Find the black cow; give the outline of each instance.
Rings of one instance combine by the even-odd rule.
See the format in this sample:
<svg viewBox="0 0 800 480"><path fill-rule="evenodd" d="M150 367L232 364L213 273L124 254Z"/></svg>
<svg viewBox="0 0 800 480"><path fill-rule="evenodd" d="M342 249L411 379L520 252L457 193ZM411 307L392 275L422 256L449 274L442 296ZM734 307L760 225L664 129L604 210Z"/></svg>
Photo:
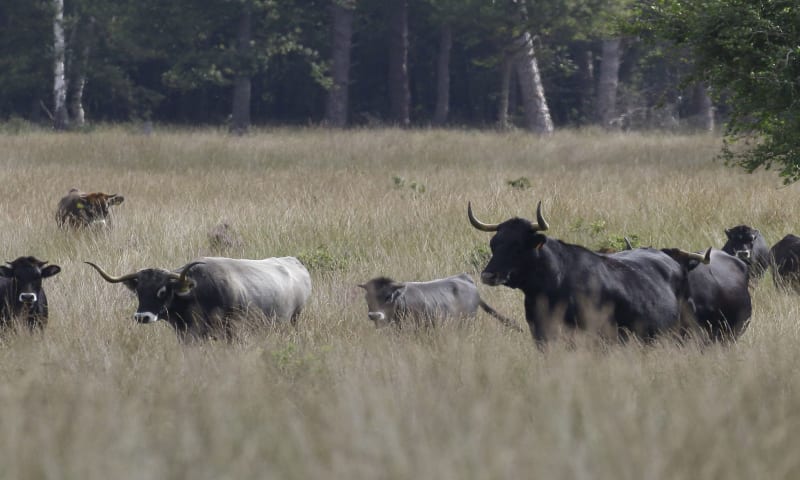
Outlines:
<svg viewBox="0 0 800 480"><path fill-rule="evenodd" d="M24 256L0 266L0 296L3 301L0 307L0 323L4 327L10 326L13 318L23 319L30 330L41 330L46 326L48 317L48 307L47 298L42 285L42 279L57 275L62 269L57 265L47 265L47 261L41 261L32 256Z"/></svg>
<svg viewBox="0 0 800 480"><path fill-rule="evenodd" d="M724 230L728 240L722 248L724 252L742 259L749 266L750 270L749 274L752 279L760 279L766 271L770 263L769 248L764 238L758 230L746 225L740 225Z"/></svg>
<svg viewBox="0 0 800 480"><path fill-rule="evenodd" d="M516 322L501 315L481 299L475 283L468 274L462 273L451 277L423 282L398 282L386 277L378 277L358 286L364 289L368 308L368 316L377 326L390 325L400 327L407 320L416 326L431 324L438 320L446 318L475 317L479 307L498 320L505 326L516 331L522 331Z"/></svg>
<svg viewBox="0 0 800 480"><path fill-rule="evenodd" d="M800 294L800 238L792 234L788 234L770 249L771 267L774 282L777 287L783 289L791 288Z"/></svg>
<svg viewBox="0 0 800 480"><path fill-rule="evenodd" d="M709 258L709 262L703 262L690 270L687 275L689 301L695 320L703 335L713 341L728 341L737 339L747 328L752 311L751 298L748 286L748 266L744 261L721 250L711 249L705 253ZM670 250L663 250L669 254Z"/></svg>
<svg viewBox="0 0 800 480"><path fill-rule="evenodd" d="M139 306L133 317L138 323L153 323L160 319L166 320L177 332L182 339L200 339L214 336L219 333L226 337L230 337L233 319L249 312L262 312L266 317L294 322L311 294L311 283L309 274L305 267L294 257L269 258L261 260L233 259L218 257L204 257L189 263L174 271L150 268L118 277L109 275L96 265L87 261L107 282L123 284L138 295Z"/></svg>
<svg viewBox="0 0 800 480"><path fill-rule="evenodd" d="M503 285L523 291L526 317L535 340L540 344L546 342L554 331L579 329L591 331L603 337L624 339L631 333L644 340L650 340L660 333L680 330L686 283L686 268L659 250L644 248L608 255L598 254L580 246L549 238L541 233L548 228L538 203L536 223L516 217L499 224L486 224L476 220L468 204L468 216L472 225L479 230L495 233L490 242L492 257L481 275L482 282L492 286ZM704 256L685 252L685 256L702 260Z"/></svg>

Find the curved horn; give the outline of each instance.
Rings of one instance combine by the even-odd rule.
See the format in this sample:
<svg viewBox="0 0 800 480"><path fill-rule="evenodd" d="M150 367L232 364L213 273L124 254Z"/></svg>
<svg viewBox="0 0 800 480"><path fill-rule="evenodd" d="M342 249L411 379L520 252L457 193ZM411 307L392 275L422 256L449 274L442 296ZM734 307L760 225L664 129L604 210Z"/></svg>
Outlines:
<svg viewBox="0 0 800 480"><path fill-rule="evenodd" d="M624 236L623 239L624 239L625 247L626 247L625 250L633 250L633 248L632 244L630 240L627 236Z"/></svg>
<svg viewBox="0 0 800 480"><path fill-rule="evenodd" d="M541 201L539 201L537 205L537 209L536 213L537 219L537 223L538 225L536 229L538 231L543 231L548 230L549 226L542 214L541 209Z"/></svg>
<svg viewBox="0 0 800 480"><path fill-rule="evenodd" d="M712 247L709 247L706 251L704 255L704 258L701 263L708 264L711 262L711 257Z"/></svg>
<svg viewBox="0 0 800 480"><path fill-rule="evenodd" d="M107 282L112 283L118 283L137 278L138 276L138 272L136 272L118 277L114 277L108 274L96 264L87 261L83 262L89 265L95 269Z"/></svg>
<svg viewBox="0 0 800 480"><path fill-rule="evenodd" d="M489 232L494 232L498 230L500 224L487 224L483 223L476 219L472 211L471 202L468 202L468 216L469 220L473 227L479 230Z"/></svg>
<svg viewBox="0 0 800 480"><path fill-rule="evenodd" d="M191 268L199 264L203 264L206 262L200 261L196 261L188 264L184 266L180 274L178 274L171 272L170 277L178 280L181 285L186 285L186 278L188 273Z"/></svg>
<svg viewBox="0 0 800 480"><path fill-rule="evenodd" d="M682 250L678 249L679 253L683 256L688 260L695 260L701 263L705 264L709 264L710 262L711 247L709 247L704 254L695 253Z"/></svg>

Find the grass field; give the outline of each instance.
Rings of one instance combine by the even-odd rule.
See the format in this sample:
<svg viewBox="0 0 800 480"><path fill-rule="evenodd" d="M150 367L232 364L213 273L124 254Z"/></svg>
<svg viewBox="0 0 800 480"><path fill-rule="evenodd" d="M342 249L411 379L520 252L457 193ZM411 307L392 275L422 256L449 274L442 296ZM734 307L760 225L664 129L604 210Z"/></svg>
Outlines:
<svg viewBox="0 0 800 480"><path fill-rule="evenodd" d="M563 132L547 139L516 132L268 130L239 139L212 131L160 132L144 137L117 127L86 134L27 133L0 136L0 243L5 261L31 254L62 266L62 273L45 282L52 311L45 335L7 334L0 339L0 478L161 479L327 478L546 479L607 478L615 479L800 478L800 347L800 298L776 291L768 276L753 291L754 312L750 328L734 346L701 348L663 342L651 347L630 345L603 350L552 345L546 353L536 349L529 335L506 330L483 313L472 324L419 333L376 331L368 320L360 283L380 274L403 280L425 280L467 271L475 278L487 259L488 234L472 229L465 215L468 200L482 220L495 223L516 215L534 219L536 202L542 199L553 237L595 248L632 235L640 244L697 250L724 244L724 228L743 223L758 227L771 244L799 228L798 187L784 187L771 171L748 175L712 161L721 143L717 137ZM309 266L315 291L296 329L289 326L242 334L236 341L182 346L166 324L138 325L131 320L137 301L123 286L108 284L82 262L89 259L116 275L147 267L176 268L196 256L210 253L249 258L295 255ZM113 229L99 232L64 232L55 227L55 205L70 187L123 194L127 200L117 208ZM483 298L501 312L524 321L521 292L479 285ZM207 232L221 220L229 223L241 234L242 244L220 253L209 251Z"/></svg>

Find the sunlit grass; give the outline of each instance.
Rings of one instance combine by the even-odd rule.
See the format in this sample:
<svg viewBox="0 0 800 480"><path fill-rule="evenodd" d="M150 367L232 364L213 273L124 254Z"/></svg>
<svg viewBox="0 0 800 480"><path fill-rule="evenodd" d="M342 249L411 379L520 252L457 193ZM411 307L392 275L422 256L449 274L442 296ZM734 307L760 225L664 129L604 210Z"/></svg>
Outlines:
<svg viewBox="0 0 800 480"><path fill-rule="evenodd" d="M215 131L159 131L147 137L117 126L86 134L30 133L0 136L0 236L6 261L29 253L64 267L61 274L45 282L52 312L45 335L7 334L0 339L0 476L10 478L690 478L796 478L800 473L795 436L799 426L800 297L777 292L768 276L753 290L754 320L737 345L705 348L663 342L651 347L577 348L554 345L545 352L536 349L529 335L504 330L493 318L480 313L472 325L415 333L373 330L359 284L379 274L402 280L424 280L480 270L490 235L471 229L465 214L468 200L481 220L495 223L516 215L531 218L540 199L554 237L593 248L622 235L635 235L641 244L698 250L724 244L724 228L743 223L758 227L771 244L798 228L798 187L786 187L770 172L747 175L713 161L721 143L717 137L564 132L547 139L516 132L361 130L263 130L240 139ZM243 243L222 254L252 259L291 254L310 264L314 293L297 326L241 334L236 342L181 346L165 323L142 327L130 319L137 301L123 286L108 284L82 262L90 259L114 275L152 266L175 268L210 250L206 233L223 220L240 234ZM55 226L55 205L70 187L125 195L110 231L65 233ZM522 295L517 291L479 286L483 298L501 312L523 321ZM530 188L513 188L508 181L527 177Z"/></svg>

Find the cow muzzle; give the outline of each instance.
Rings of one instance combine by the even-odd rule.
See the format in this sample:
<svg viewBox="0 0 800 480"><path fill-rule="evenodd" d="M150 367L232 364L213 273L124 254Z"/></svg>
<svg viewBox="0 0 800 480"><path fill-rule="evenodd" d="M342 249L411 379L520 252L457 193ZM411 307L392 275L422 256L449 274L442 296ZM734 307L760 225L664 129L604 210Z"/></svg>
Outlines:
<svg viewBox="0 0 800 480"><path fill-rule="evenodd" d="M19 297L19 301L22 303L27 304L33 304L37 302L37 297L36 293L28 292L24 292L26 293L20 293Z"/></svg>
<svg viewBox="0 0 800 480"><path fill-rule="evenodd" d="M506 284L508 277L507 275L501 275L497 273L485 271L481 273L481 282L487 285L492 286L497 286Z"/></svg>
<svg viewBox="0 0 800 480"><path fill-rule="evenodd" d="M743 260L749 260L751 257L751 251L749 250L737 250L735 253L736 257L737 257Z"/></svg>
<svg viewBox="0 0 800 480"><path fill-rule="evenodd" d="M140 323L147 324L156 322L158 319L157 315L150 312L136 312L133 316L134 320Z"/></svg>
<svg viewBox="0 0 800 480"><path fill-rule="evenodd" d="M386 315L382 312L368 312L368 316L372 321L377 322L384 322L386 319Z"/></svg>

